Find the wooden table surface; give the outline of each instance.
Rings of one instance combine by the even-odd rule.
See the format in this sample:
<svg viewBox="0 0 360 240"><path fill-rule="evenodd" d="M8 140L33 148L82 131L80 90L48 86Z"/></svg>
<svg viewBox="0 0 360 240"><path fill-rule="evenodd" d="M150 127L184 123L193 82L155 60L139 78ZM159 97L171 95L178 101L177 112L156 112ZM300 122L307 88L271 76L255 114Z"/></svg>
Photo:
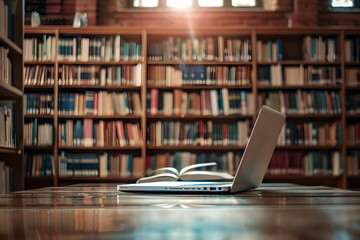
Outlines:
<svg viewBox="0 0 360 240"><path fill-rule="evenodd" d="M325 187L307 187L288 184L264 184L258 189L234 195L202 195L168 194L136 194L116 192L116 184L78 184L70 186L54 188L54 187L12 193L0 196L0 239L139 239L297 239L360 239L360 192L356 192Z"/></svg>

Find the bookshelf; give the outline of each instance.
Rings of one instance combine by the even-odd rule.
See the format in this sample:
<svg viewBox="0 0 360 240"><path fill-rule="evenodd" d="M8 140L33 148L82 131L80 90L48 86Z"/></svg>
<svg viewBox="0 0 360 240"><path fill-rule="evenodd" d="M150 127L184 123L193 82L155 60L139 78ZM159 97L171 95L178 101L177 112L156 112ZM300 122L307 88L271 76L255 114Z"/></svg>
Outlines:
<svg viewBox="0 0 360 240"><path fill-rule="evenodd" d="M23 52L22 50L23 46L23 1L20 0L8 2L5 6L5 2L2 0L0 2L0 9L2 14L0 30L0 53L1 57L0 78L0 113L2 120L0 124L0 175L1 179L5 179L5 189L0 185L0 193L24 189L23 161L23 143L22 139L23 131L23 107L22 103L23 91L23 62L22 58Z"/></svg>
<svg viewBox="0 0 360 240"><path fill-rule="evenodd" d="M299 133L292 136L294 143L288 144L284 133L285 144L279 144L275 151L281 154L297 154L299 166L278 172L271 167L272 174L266 174L264 182L287 181L305 184L321 184L339 187L357 187L356 177L348 174L348 155L358 149L359 143L348 144L346 128L359 122L359 112L349 112L345 102L359 90L359 82L350 86L345 83L350 69L359 69L359 61L347 60L345 52L347 39L360 36L360 29L310 28L238 28L234 27L189 29L185 28L163 28L91 27L76 29L69 27L53 27L25 28L25 37L37 36L41 38L44 34L55 36L57 47L62 39L70 37L99 38L119 35L126 40L136 42L141 48L141 57L137 59L77 60L59 59L57 49L55 59L50 61L25 61L25 66L55 66L54 85L26 86L25 93L54 94L54 112L53 116L33 114L25 114L25 122L35 118L54 123L54 146L42 148L54 156L54 173L52 177L45 177L50 185L57 186L84 181L102 182L117 181L131 182L137 178L130 175L101 177L91 176L61 176L60 171L61 153L78 154L92 153L100 155L106 153L112 156L118 154L134 154L143 174L148 174L150 161L159 161L165 164L175 157L181 158L187 154L193 154L207 160L213 153L214 159L226 159L230 156L235 166L245 147L245 143L233 143L235 138L225 144L204 144L193 142L184 145L172 142L150 143L151 128L158 123L168 126L178 124L191 125L212 123L227 126L239 122L247 122L250 129L256 118L258 110L263 101L271 106L281 94L288 94L301 106L303 99L325 99L321 107L311 102L296 112L292 107L282 109L287 115L287 124ZM131 146L64 146L59 143L59 123L82 121L90 118L93 123L119 121L138 124L144 141L140 144ZM83 94L104 91L117 94L124 92L140 94L142 109L140 114L125 115L121 114L102 115L86 114L59 114L59 96L64 93L69 94ZM117 66L135 66L141 63L141 85L112 84L108 85L96 83L68 85L59 82L59 70L63 75L63 65L76 69L93 67L99 69ZM247 95L246 111L230 107L231 113L225 114L221 112L214 115L209 106L190 105L210 92L221 94ZM185 108L185 113L165 106L163 102L157 103L156 110L152 112L151 98L153 92L175 103L175 92L181 92L188 96L190 107ZM333 159L319 169L313 169L311 173L303 174L305 161L316 157ZM212 81L202 82L183 77L186 68L189 74L196 71L205 71L215 77ZM242 47L247 42L246 55L243 48L243 56L224 57L231 54L223 49L229 44L236 48L239 39ZM199 50L193 54L193 47L206 46L215 41L213 48L214 56L205 55ZM282 75L271 75L276 81L261 81L266 68ZM310 137L301 135L314 129L319 131L316 141ZM25 181L31 181L35 184L42 177L27 177ZM42 147L26 146L25 151L33 152ZM332 174L329 170L333 164L338 164L336 172ZM159 49L173 49L164 56ZM292 81L295 76L301 75L302 81ZM307 45L313 41L315 45L314 50ZM179 53L178 45L186 49ZM268 56L270 49L266 46L271 46L271 58ZM318 51L316 56L312 56L312 51ZM235 128L226 130L231 134ZM331 144L327 138L332 135ZM275 104L274 107L280 110L280 106ZM223 81L228 75L230 80ZM229 77L235 75L235 81Z"/></svg>

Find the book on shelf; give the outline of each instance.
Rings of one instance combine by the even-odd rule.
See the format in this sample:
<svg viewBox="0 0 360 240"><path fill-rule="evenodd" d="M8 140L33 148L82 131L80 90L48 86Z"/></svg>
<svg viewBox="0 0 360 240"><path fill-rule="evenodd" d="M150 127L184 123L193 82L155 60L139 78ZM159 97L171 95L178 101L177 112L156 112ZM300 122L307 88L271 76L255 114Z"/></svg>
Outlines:
<svg viewBox="0 0 360 240"><path fill-rule="evenodd" d="M272 157L267 170L267 174L272 175L291 175L314 176L318 175L341 176L342 174L342 156L341 152L335 151L327 153L315 151L306 152L292 151L275 151Z"/></svg>
<svg viewBox="0 0 360 240"><path fill-rule="evenodd" d="M179 89L175 89L172 91L159 91L159 89L152 89L147 92L147 113L151 115L163 114L164 115L180 114L199 115L213 116L224 115L226 116L235 114L244 115L252 114L253 110L253 102L252 93L242 90L235 90L224 88L220 89L202 90L195 92L189 92Z"/></svg>
<svg viewBox="0 0 360 240"><path fill-rule="evenodd" d="M147 128L147 143L156 146L245 146L247 142L250 121L248 120L227 124L213 123L213 121L206 121L201 120L191 123L177 121L169 121L161 122L163 121L150 122Z"/></svg>
<svg viewBox="0 0 360 240"><path fill-rule="evenodd" d="M346 83L347 86L360 86L360 68L349 68L349 67L345 69Z"/></svg>
<svg viewBox="0 0 360 240"><path fill-rule="evenodd" d="M274 109L283 113L290 114L340 114L341 112L340 96L338 92L334 91L310 90L294 90L284 91L280 90L280 91L266 91L258 93L258 109L260 109L262 105L266 105Z"/></svg>
<svg viewBox="0 0 360 240"><path fill-rule="evenodd" d="M160 42L152 42L150 39L150 44L148 50L148 59L157 61L161 60L168 61L175 61L179 60L188 61L238 61L251 61L251 42L250 37L243 39L231 37L217 36L219 37L207 36L202 37L196 36L191 38L183 37L175 37L171 36L167 40Z"/></svg>
<svg viewBox="0 0 360 240"><path fill-rule="evenodd" d="M303 44L302 49L303 47L303 56L305 61L323 61L332 62L337 61L338 53L337 55L338 49L337 42L335 37L330 36L314 35L308 35L304 37Z"/></svg>
<svg viewBox="0 0 360 240"><path fill-rule="evenodd" d="M80 116L84 115L105 116L122 115L122 116L131 114L138 115L142 115L142 107L141 103L140 94L137 92L127 93L129 92L121 92L121 93L101 91L97 92L91 91L86 91L83 93L60 93L58 103L58 113L62 115L71 115Z"/></svg>
<svg viewBox="0 0 360 240"><path fill-rule="evenodd" d="M197 65L195 66L176 67L174 66L150 66L148 70L148 79L147 81L148 85L157 86L170 86L193 85L220 85L243 86L250 86L251 72L250 66L207 66Z"/></svg>
<svg viewBox="0 0 360 240"><path fill-rule="evenodd" d="M279 137L278 142L278 146L294 146L298 145L311 146L334 146L342 144L342 135L341 122L338 120L331 123L319 123L314 121L303 123L296 123L286 122Z"/></svg>
<svg viewBox="0 0 360 240"><path fill-rule="evenodd" d="M349 151L349 153L347 155L347 164L348 164L347 168L348 172L347 171L348 176L360 176L360 151L358 150L352 150L354 151Z"/></svg>
<svg viewBox="0 0 360 240"><path fill-rule="evenodd" d="M9 167L5 165L5 162L1 161L0 162L0 194L12 192L14 191L14 169Z"/></svg>
<svg viewBox="0 0 360 240"><path fill-rule="evenodd" d="M25 172L26 176L54 176L54 171L55 173L54 166L54 158L52 155L48 154L31 154L25 153Z"/></svg>
<svg viewBox="0 0 360 240"><path fill-rule="evenodd" d="M208 153L210 152L202 153L195 153L184 151L180 152L159 154L153 155L148 155L146 158L146 175L150 176L156 169L168 167L172 167L179 170L188 167L186 166L202 163L215 162L216 166L214 165L207 170L216 171L226 172L233 176L239 164L242 156L242 151L232 152L234 151L228 151L224 153Z"/></svg>
<svg viewBox="0 0 360 240"><path fill-rule="evenodd" d="M94 123L93 119L85 119L81 120L67 120L63 123L59 123L59 128L58 141L60 147L90 147L95 146L99 147L116 146L124 147L125 146L140 146L143 142L139 123L125 123L122 121L105 121L101 120Z"/></svg>
<svg viewBox="0 0 360 240"><path fill-rule="evenodd" d="M36 114L49 115L53 115L54 113L54 95L52 94L44 94L26 93L23 99L24 103L23 105L24 107L24 114Z"/></svg>
<svg viewBox="0 0 360 240"><path fill-rule="evenodd" d="M59 173L61 177L70 176L87 176L110 177L139 177L143 176L144 172L143 167L143 162L141 157L135 156L131 154L118 154L112 155L108 153L98 154L72 154L62 151L59 155L60 168Z"/></svg>
<svg viewBox="0 0 360 240"><path fill-rule="evenodd" d="M347 36L345 39L345 61L348 62L359 62L360 60L360 36Z"/></svg>
<svg viewBox="0 0 360 240"><path fill-rule="evenodd" d="M59 68L59 86L71 86L92 85L109 86L113 85L136 86L140 87L142 84L142 68L140 63L135 65L109 66L101 66L91 65L87 66L73 65L61 65Z"/></svg>
<svg viewBox="0 0 360 240"><path fill-rule="evenodd" d="M39 65L35 66L25 66L24 69L24 86L39 86L54 85L55 79L55 73L54 66L48 66Z"/></svg>
<svg viewBox="0 0 360 240"><path fill-rule="evenodd" d="M360 145L360 122L354 122L356 123L351 123L347 124L346 137L347 135L347 144L351 146Z"/></svg>
<svg viewBox="0 0 360 240"><path fill-rule="evenodd" d="M24 124L24 145L27 146L52 146L53 144L53 124L47 122L43 123L39 123L38 119L36 117L34 120Z"/></svg>
<svg viewBox="0 0 360 240"><path fill-rule="evenodd" d="M358 92L353 92L349 93L349 91L346 95L346 109L347 113L352 114L360 113L360 94L359 96Z"/></svg>
<svg viewBox="0 0 360 240"><path fill-rule="evenodd" d="M267 66L258 66L258 80L259 86L317 86L340 85L342 80L341 79L341 71L339 67L331 66L305 66L301 64L298 66L282 66L279 64L275 65Z"/></svg>
<svg viewBox="0 0 360 240"><path fill-rule="evenodd" d="M55 60L56 48L56 37L54 36L44 34L40 37L35 37L29 38L25 37L24 42L24 61L53 61Z"/></svg>
<svg viewBox="0 0 360 240"><path fill-rule="evenodd" d="M10 58L9 57L9 50L8 48L0 47L0 63L1 61L0 68L0 83L4 83L10 85L14 84L13 83L12 74L12 62Z"/></svg>
<svg viewBox="0 0 360 240"><path fill-rule="evenodd" d="M16 137L15 133L14 116L14 104L13 102L5 101L0 101L0 146L4 147L15 147Z"/></svg>
<svg viewBox="0 0 360 240"><path fill-rule="evenodd" d="M113 36L105 37L86 37L80 36L68 37L60 36L58 42L58 60L73 61L131 61L136 61L141 60L141 44L131 41L126 40L126 37L118 35Z"/></svg>
<svg viewBox="0 0 360 240"><path fill-rule="evenodd" d="M275 39L273 40L258 40L257 43L257 61L262 62L273 62L282 61L282 40L280 39Z"/></svg>
<svg viewBox="0 0 360 240"><path fill-rule="evenodd" d="M234 177L226 172L209 171L203 170L193 170L196 169L203 168L207 167L216 166L216 162L210 162L208 163L201 163L187 166L179 171L175 168L171 167L167 167L161 168L154 170L154 175L146 177L141 178L137 180L137 183L141 183L161 181L208 181L223 180L232 181Z"/></svg>
<svg viewBox="0 0 360 240"><path fill-rule="evenodd" d="M15 37L15 16L14 11L16 7L16 1L10 1L0 0L0 34L6 36L9 40L14 41Z"/></svg>

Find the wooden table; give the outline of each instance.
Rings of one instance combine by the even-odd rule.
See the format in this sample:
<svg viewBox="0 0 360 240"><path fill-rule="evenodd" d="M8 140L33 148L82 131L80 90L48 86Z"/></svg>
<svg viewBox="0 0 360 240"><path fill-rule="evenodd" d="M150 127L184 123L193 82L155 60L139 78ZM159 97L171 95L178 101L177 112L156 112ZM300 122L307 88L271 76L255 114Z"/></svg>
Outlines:
<svg viewBox="0 0 360 240"><path fill-rule="evenodd" d="M0 239L55 239L162 239L360 239L360 193L356 192L325 187L306 187L288 184L264 184L258 189L234 195L134 194L117 192L115 184L79 184L65 187L49 188L18 192L0 196Z"/></svg>

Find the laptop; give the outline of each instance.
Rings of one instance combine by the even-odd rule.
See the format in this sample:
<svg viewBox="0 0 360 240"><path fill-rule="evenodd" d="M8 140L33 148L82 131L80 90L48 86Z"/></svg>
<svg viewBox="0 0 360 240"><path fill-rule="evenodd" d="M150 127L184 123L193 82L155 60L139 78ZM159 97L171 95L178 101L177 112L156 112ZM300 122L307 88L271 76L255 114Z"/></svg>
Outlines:
<svg viewBox="0 0 360 240"><path fill-rule="evenodd" d="M233 182L211 182L189 181L163 181L147 183L131 184L117 185L117 190L125 192L149 192L172 193L219 193L235 193L249 190L258 187L261 183L264 177L279 136L285 121L286 116L285 115L266 106L262 106L260 110L238 167Z"/></svg>

